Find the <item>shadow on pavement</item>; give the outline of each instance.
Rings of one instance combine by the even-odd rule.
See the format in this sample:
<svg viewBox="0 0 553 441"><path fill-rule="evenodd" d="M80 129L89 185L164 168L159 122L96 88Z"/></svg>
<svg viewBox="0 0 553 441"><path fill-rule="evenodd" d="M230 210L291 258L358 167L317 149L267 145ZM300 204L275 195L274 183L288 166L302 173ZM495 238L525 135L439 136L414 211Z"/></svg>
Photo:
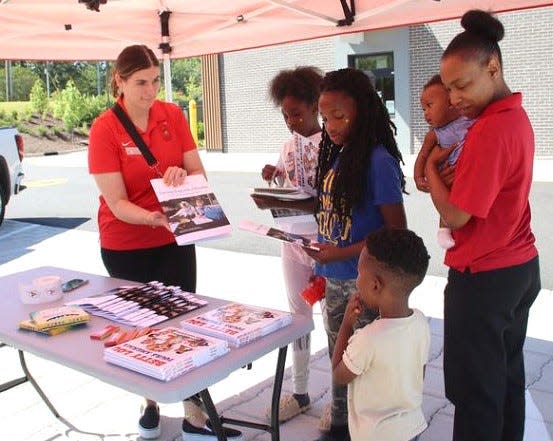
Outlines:
<svg viewBox="0 0 553 441"><path fill-rule="evenodd" d="M50 217L40 217L36 218L17 218L11 219L15 221L52 227L70 229L76 228L90 220L90 218L82 217L72 218Z"/></svg>
<svg viewBox="0 0 553 441"><path fill-rule="evenodd" d="M0 227L0 265L11 261L32 252L32 247L37 244L45 240L72 229L76 228L89 221L89 218L68 218L46 217L28 218L6 219Z"/></svg>

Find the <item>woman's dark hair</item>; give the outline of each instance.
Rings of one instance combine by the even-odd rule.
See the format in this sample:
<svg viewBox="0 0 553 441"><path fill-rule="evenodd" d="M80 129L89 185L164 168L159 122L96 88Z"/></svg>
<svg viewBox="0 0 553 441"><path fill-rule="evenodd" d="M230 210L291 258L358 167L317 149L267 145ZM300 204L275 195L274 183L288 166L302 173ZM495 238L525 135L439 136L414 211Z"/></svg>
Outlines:
<svg viewBox="0 0 553 441"><path fill-rule="evenodd" d="M387 110L368 77L362 71L351 68L346 68L327 73L321 84L321 93L329 91L336 91L341 92L352 98L356 104L356 114L350 140L344 147L340 154L340 148L332 142L323 124L322 137L319 153L316 180L319 193L322 189L325 176L332 167L339 154L340 158L336 171L333 188L332 201L335 212L343 223L351 214L351 209L361 203L367 191L366 184L366 178L372 153L377 146L382 145L400 164L403 160L395 139L396 128L391 120ZM401 180L401 188L405 190L405 179L402 173ZM320 209L320 199L318 203Z"/></svg>
<svg viewBox="0 0 553 441"><path fill-rule="evenodd" d="M502 65L502 57L498 42L502 40L504 36L504 28L501 22L489 13L481 10L469 10L462 16L461 25L465 30L454 37L442 55L442 59L454 54L469 58L477 58L481 64L486 64L492 55L497 55L501 67Z"/></svg>
<svg viewBox="0 0 553 441"><path fill-rule="evenodd" d="M119 55L111 72L111 92L114 97L118 97L119 93L115 78L116 73L124 80L128 78L135 72L155 66L159 66L159 61L152 50L145 45L134 45L126 47Z"/></svg>
<svg viewBox="0 0 553 441"><path fill-rule="evenodd" d="M275 106L281 106L283 101L287 96L291 96L303 102L310 104L316 104L318 100L320 91L320 86L322 79L322 71L315 67L309 66L303 66L290 70L282 70L273 78L270 84L269 94Z"/></svg>

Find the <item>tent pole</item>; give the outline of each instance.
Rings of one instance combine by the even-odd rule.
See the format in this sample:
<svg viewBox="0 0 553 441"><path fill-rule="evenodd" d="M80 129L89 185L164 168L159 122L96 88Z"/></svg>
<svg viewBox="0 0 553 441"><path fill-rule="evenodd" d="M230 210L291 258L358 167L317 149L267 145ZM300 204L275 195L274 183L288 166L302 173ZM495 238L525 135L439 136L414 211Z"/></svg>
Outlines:
<svg viewBox="0 0 553 441"><path fill-rule="evenodd" d="M161 33L162 41L159 45L159 49L161 49L163 56L164 81L165 95L165 100L169 102L173 102L171 68L171 63L170 54L172 50L170 43L169 24L170 13L172 12L166 9L159 12L161 28Z"/></svg>
<svg viewBox="0 0 553 441"><path fill-rule="evenodd" d="M164 54L163 57L164 84L165 92L165 100L169 102L173 102L172 84L171 61L169 54Z"/></svg>

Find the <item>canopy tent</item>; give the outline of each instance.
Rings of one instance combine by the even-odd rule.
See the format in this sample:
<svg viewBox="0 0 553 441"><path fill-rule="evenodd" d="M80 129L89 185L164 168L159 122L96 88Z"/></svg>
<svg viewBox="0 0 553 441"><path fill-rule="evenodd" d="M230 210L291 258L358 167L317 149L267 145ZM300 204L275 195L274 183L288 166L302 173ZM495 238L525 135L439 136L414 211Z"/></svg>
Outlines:
<svg viewBox="0 0 553 441"><path fill-rule="evenodd" d="M178 58L231 51L340 34L389 28L430 22L460 17L467 9L478 8L499 12L553 5L553 0L307 0L97 0L98 12L86 8L87 0L0 0L0 59L25 60L113 60L124 46L141 43L155 49L160 47L173 58ZM160 17L166 17L165 37L161 36Z"/></svg>

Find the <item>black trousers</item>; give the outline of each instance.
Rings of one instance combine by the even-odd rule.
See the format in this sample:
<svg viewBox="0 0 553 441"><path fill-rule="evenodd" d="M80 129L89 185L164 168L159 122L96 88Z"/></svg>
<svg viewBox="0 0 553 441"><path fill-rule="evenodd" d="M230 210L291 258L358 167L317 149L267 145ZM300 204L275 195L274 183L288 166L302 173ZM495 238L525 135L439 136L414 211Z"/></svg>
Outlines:
<svg viewBox="0 0 553 441"><path fill-rule="evenodd" d="M454 428L453 441L522 441L524 433L525 409L525 376L523 354L523 345L525 340L529 310L541 287L539 271L539 259L537 257L524 264L496 270L471 274L450 269L445 290L444 310L444 369L446 396L455 406Z"/></svg>
<svg viewBox="0 0 553 441"><path fill-rule="evenodd" d="M110 250L102 248L101 253L103 262L110 276L143 283L155 280L165 284L179 286L185 291L194 293L196 289L196 257L194 245L179 246L174 243L160 247L125 251Z"/></svg>

